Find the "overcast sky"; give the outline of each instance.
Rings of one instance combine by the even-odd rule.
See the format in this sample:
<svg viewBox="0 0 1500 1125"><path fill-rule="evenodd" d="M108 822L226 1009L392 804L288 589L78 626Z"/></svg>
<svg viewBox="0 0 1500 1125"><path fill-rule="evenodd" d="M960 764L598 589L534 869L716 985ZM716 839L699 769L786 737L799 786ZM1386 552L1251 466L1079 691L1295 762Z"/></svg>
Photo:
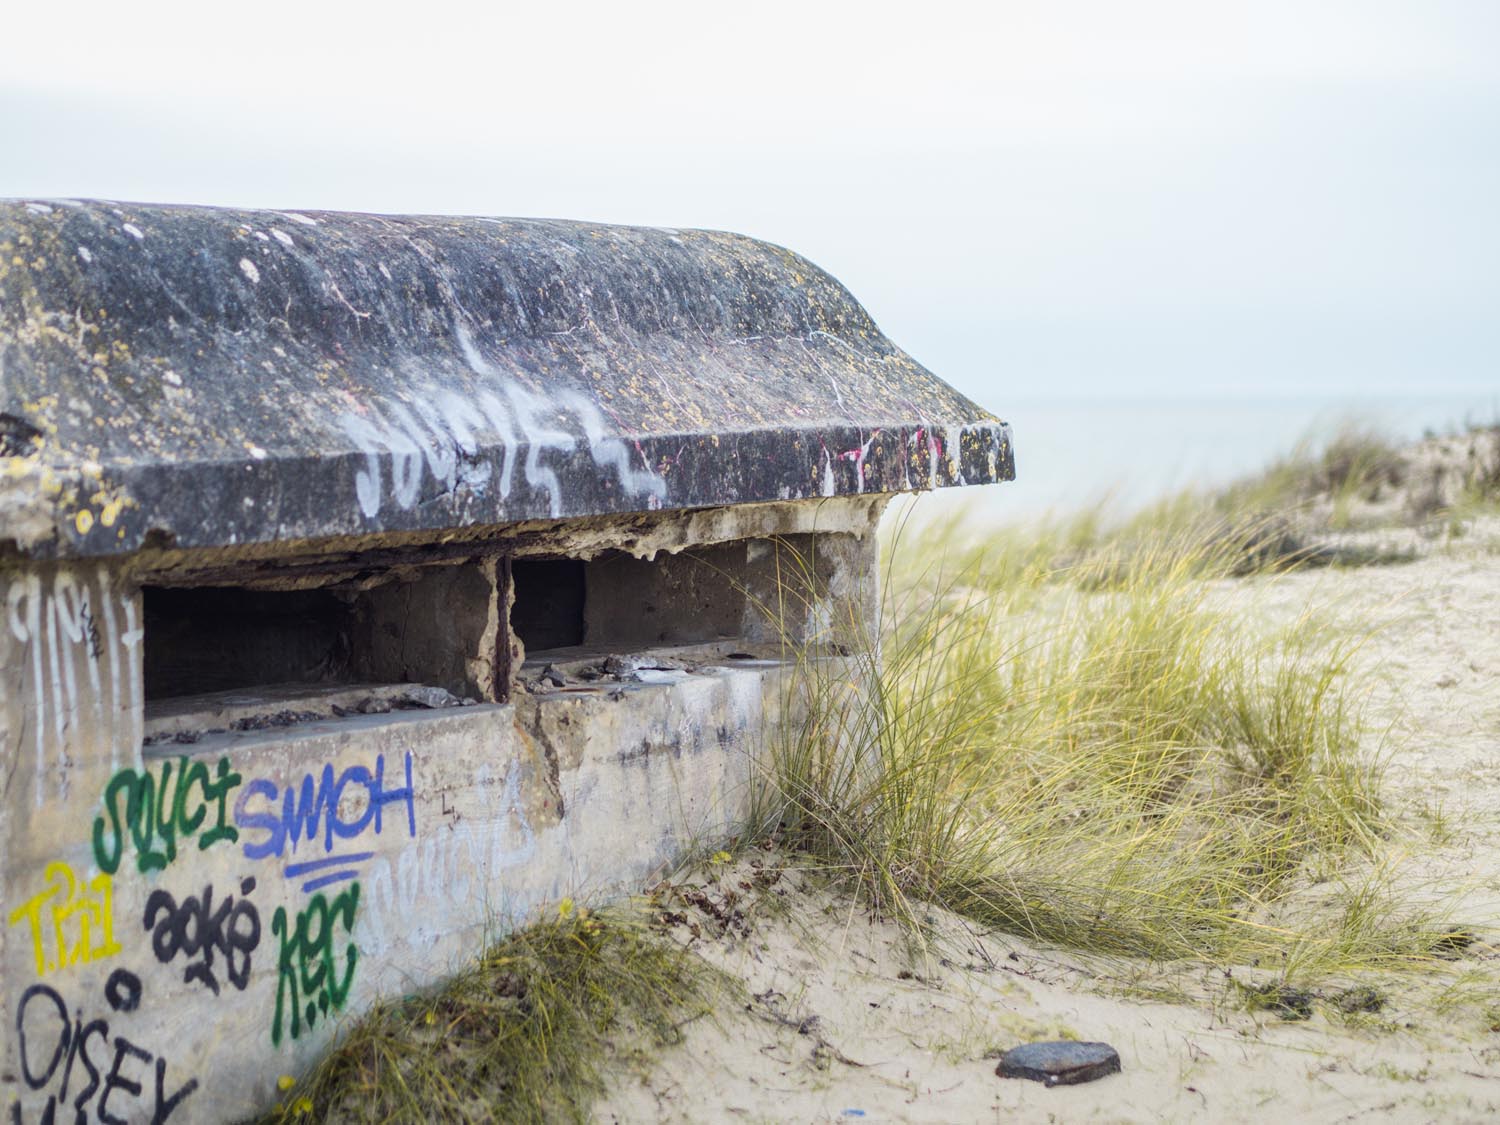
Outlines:
<svg viewBox="0 0 1500 1125"><path fill-rule="evenodd" d="M1500 374L1500 2L1333 0L934 3L556 3L194 3L5 4L0 52L0 196L73 196L281 207L549 216L738 230L796 248L848 283L892 338L933 369L1002 414L1011 398L1203 394L1493 392Z"/></svg>

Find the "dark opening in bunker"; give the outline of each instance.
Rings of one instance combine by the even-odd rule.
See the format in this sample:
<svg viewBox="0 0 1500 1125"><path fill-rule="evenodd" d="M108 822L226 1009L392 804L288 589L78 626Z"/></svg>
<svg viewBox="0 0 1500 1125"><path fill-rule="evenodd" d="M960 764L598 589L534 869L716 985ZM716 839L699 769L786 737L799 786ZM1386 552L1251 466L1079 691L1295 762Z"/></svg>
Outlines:
<svg viewBox="0 0 1500 1125"><path fill-rule="evenodd" d="M458 701L496 702L506 695L498 654L503 627L498 615L495 559L477 558L421 567L353 570L333 574L326 585L290 590L273 588L263 576L251 575L246 585L143 586L145 637L145 697L148 704L253 689L250 694L283 701L315 697L341 687L378 690L409 685L440 688Z"/></svg>
<svg viewBox="0 0 1500 1125"><path fill-rule="evenodd" d="M577 559L517 559L511 563L511 576L515 595L510 614L510 626L528 652L577 646L583 643L585 633L586 563Z"/></svg>
<svg viewBox="0 0 1500 1125"><path fill-rule="evenodd" d="M673 554L664 551L647 560L614 550L590 559L515 559L511 565L514 600L510 610L510 626L529 654L573 647L604 648L711 643L743 635L747 623L746 564L749 543L741 541Z"/></svg>
<svg viewBox="0 0 1500 1125"><path fill-rule="evenodd" d="M331 683L351 681L351 639L354 622L354 605L327 590L265 592L237 587L161 588L143 587L145 699L151 700L287 682Z"/></svg>

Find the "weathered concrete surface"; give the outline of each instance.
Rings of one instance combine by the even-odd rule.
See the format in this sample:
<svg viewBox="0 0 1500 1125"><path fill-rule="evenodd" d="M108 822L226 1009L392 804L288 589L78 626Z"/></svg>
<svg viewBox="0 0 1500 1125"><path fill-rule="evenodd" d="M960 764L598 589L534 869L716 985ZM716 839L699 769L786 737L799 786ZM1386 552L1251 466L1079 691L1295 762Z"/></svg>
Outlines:
<svg viewBox="0 0 1500 1125"><path fill-rule="evenodd" d="M23 1123L82 1110L87 1119L221 1121L273 1103L276 1077L310 1063L343 1019L384 995L408 992L455 969L490 937L570 896L591 902L640 884L690 846L722 837L744 821L752 757L783 704L782 666L773 661L694 664L696 669L517 698L516 703L321 719L268 730L228 731L142 747L137 638L122 629L140 610L104 568L61 569L44 581L3 590L12 626L0 632L0 665L10 679L0 723L6 757L5 867L0 881L1 963L0 1104ZM180 713L160 730L188 729Z"/></svg>
<svg viewBox="0 0 1500 1125"><path fill-rule="evenodd" d="M424 567L408 581L393 581L371 589L359 603L359 620L353 636L352 668L358 678L387 683L417 682L440 686L457 695L488 701L502 701L507 694L497 656L505 626L497 584L496 561L492 558L455 565Z"/></svg>
<svg viewBox="0 0 1500 1125"><path fill-rule="evenodd" d="M733 234L546 221L251 211L69 201L0 202L0 537L30 557L126 554L151 543L195 547L406 530L445 530L523 520L909 490L1012 478L1009 430L890 344L842 285L795 253Z"/></svg>
<svg viewBox="0 0 1500 1125"><path fill-rule="evenodd" d="M299 1069L373 999L436 980L502 931L567 897L606 898L743 823L756 751L786 720L785 672L811 653L831 659L870 643L875 625L876 521L891 492L1011 478L1009 431L892 346L836 281L792 253L733 235L525 221L279 213L36 201L0 205L0 1012L0 1108L11 1120L222 1121L274 1102L276 1076ZM524 673L522 625L556 652ZM657 646L692 642L682 659Z"/></svg>
<svg viewBox="0 0 1500 1125"><path fill-rule="evenodd" d="M623 555L588 566L584 645L652 646L735 637L756 641L811 642L861 649L873 641L869 631L875 618L877 546L874 534L782 535L773 540L742 541L686 551L650 562Z"/></svg>
<svg viewBox="0 0 1500 1125"><path fill-rule="evenodd" d="M728 505L684 511L661 511L561 520L537 520L432 533L392 532L322 539L243 544L207 549L145 548L130 559L130 569L141 582L163 586L231 584L270 589L300 589L322 586L395 567L497 554L520 558L565 556L586 560L617 551L645 560L720 543L794 536L872 535L889 496L869 495L798 501Z"/></svg>

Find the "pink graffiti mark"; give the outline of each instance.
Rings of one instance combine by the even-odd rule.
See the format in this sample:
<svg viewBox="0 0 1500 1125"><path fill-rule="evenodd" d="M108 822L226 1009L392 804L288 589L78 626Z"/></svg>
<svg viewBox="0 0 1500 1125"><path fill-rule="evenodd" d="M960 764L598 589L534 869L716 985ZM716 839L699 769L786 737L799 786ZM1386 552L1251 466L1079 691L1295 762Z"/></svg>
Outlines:
<svg viewBox="0 0 1500 1125"><path fill-rule="evenodd" d="M859 447L841 452L836 455L837 459L854 463L859 488L862 490L865 482L867 469L865 463L873 443L883 431L877 428L863 442Z"/></svg>
<svg viewBox="0 0 1500 1125"><path fill-rule="evenodd" d="M909 440L915 455L923 444L927 448L929 481L933 483L937 481L939 464L944 456L944 440L934 431L926 427L917 427Z"/></svg>
<svg viewBox="0 0 1500 1125"><path fill-rule="evenodd" d="M614 409L606 403L600 402L599 407L602 412L607 415L614 424L617 432L621 434L628 432L628 428ZM639 439L632 439L632 444L643 468L649 472L652 468L651 463Z"/></svg>

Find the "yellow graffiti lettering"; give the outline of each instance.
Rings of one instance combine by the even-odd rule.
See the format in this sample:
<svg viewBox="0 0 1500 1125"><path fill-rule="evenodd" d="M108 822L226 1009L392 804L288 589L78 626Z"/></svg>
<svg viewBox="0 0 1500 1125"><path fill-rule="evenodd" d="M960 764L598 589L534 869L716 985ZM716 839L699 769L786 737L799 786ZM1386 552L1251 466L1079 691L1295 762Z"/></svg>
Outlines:
<svg viewBox="0 0 1500 1125"><path fill-rule="evenodd" d="M70 865L53 861L43 872L48 886L11 912L8 921L12 927L26 920L32 940L37 976L80 963L86 963L117 954L121 948L113 934L112 878L103 872L86 883L80 883Z"/></svg>

